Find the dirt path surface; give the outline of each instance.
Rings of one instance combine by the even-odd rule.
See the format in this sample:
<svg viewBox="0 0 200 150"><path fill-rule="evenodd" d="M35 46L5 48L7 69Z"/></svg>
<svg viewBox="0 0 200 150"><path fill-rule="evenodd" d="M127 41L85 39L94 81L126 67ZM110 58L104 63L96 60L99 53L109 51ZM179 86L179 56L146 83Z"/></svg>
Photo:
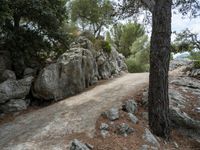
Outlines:
<svg viewBox="0 0 200 150"><path fill-rule="evenodd" d="M8 150L32 150L49 149L47 150L56 149L66 149L67 146L64 138L68 135L75 132L78 133L86 132L88 135L92 135L95 128L95 124L97 119L102 112L112 107L119 107L123 98L130 94L132 94L147 85L148 81L148 73L139 73L137 74L126 74L118 78L114 79L87 91L54 104L27 114L22 115L18 117L12 122L6 123L0 126L0 148Z"/></svg>

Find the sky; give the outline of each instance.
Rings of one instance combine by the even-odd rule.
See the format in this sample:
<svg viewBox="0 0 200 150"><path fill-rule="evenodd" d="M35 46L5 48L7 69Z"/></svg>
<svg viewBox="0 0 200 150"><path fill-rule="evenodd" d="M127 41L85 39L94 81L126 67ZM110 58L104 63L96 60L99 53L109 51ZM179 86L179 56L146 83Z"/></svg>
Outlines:
<svg viewBox="0 0 200 150"><path fill-rule="evenodd" d="M172 17L172 31L180 32L185 29L187 28L191 30L191 32L195 33L200 34L200 17L199 17L195 19L184 18L183 17L181 14L173 14ZM172 35L172 40L174 39L174 35Z"/></svg>

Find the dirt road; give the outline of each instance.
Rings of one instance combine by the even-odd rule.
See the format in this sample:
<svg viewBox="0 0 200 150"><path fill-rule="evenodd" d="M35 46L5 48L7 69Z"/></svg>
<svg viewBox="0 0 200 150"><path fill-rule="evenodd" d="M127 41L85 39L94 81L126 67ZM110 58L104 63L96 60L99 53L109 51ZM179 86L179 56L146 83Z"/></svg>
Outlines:
<svg viewBox="0 0 200 150"><path fill-rule="evenodd" d="M147 84L148 80L148 73L140 73L136 74L126 74L120 77L107 82L101 85L97 86L92 89L54 104L52 105L33 112L19 116L14 121L4 124L0 126L0 149L17 150L32 150L32 149L36 150L45 149L49 150L56 149L66 149L66 144L63 137L65 137L71 133L76 132L80 133L85 132L91 136L95 128L95 124L96 120L101 113L106 110L112 107L119 107L121 104L121 100L126 96L137 91Z"/></svg>

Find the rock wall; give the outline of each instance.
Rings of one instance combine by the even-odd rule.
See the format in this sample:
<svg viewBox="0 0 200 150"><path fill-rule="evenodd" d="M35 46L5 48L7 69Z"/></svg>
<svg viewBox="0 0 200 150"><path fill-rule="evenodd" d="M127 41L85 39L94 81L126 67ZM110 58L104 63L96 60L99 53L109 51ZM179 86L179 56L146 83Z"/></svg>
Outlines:
<svg viewBox="0 0 200 150"><path fill-rule="evenodd" d="M22 110L26 109L30 101L26 99L26 97L29 93L31 86L32 80L33 82L33 77L27 77L27 78L19 80L11 79L13 78L8 79L2 83L0 85L0 112L6 113L9 112L13 112Z"/></svg>
<svg viewBox="0 0 200 150"><path fill-rule="evenodd" d="M0 60L0 113L5 113L18 111L26 109L30 103L29 94L41 102L46 101L57 101L76 94L81 92L86 88L97 83L101 79L108 79L114 76L119 75L122 71L126 71L127 67L124 61L124 56L116 51L113 47L111 53L107 53L102 50L98 51L95 50L93 43L84 37L79 37L76 41L72 43L69 50L68 50L58 58L56 62L50 64L45 67L37 73L37 70L33 68L35 67L23 69L23 79L19 80L16 79L16 72L11 71L9 67L9 62L5 61L7 55L0 55Z"/></svg>
<svg viewBox="0 0 200 150"><path fill-rule="evenodd" d="M191 69L190 73L189 71L189 76L194 77L200 80L200 69Z"/></svg>
<svg viewBox="0 0 200 150"><path fill-rule="evenodd" d="M97 52L94 48L93 44L87 39L83 37L79 37L75 42L71 44L71 48L58 58L57 62L46 67L40 72L34 84L33 89L33 95L38 98L42 100L59 100L75 94L79 93L88 87L96 83L100 79L108 79L114 75L119 75L121 71L126 71L127 67L124 61L124 56L119 54L113 47L111 53L106 53L102 51Z"/></svg>

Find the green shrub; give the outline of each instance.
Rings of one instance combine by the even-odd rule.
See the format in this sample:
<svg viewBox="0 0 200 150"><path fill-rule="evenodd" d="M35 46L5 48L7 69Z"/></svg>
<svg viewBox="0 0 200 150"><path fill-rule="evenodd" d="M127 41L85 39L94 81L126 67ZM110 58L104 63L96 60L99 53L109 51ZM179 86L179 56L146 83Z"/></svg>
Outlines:
<svg viewBox="0 0 200 150"><path fill-rule="evenodd" d="M199 69L200 67L200 60L195 60L194 63L194 68L195 68Z"/></svg>
<svg viewBox="0 0 200 150"><path fill-rule="evenodd" d="M200 68L200 51L194 51L196 52L191 52L190 55L189 59L190 58L193 62L194 60L194 68Z"/></svg>
<svg viewBox="0 0 200 150"><path fill-rule="evenodd" d="M105 41L101 39L96 39L94 43L95 48L98 52L98 50L102 50L107 53L111 53L112 50L110 45L109 42Z"/></svg>
<svg viewBox="0 0 200 150"><path fill-rule="evenodd" d="M101 44L103 51L107 53L111 53L112 50L110 45L109 42L105 41L102 41Z"/></svg>
<svg viewBox="0 0 200 150"><path fill-rule="evenodd" d="M143 64L139 62L135 59L131 57L126 60L127 67L128 65L128 70L130 73L143 72L147 72L149 68L149 64Z"/></svg>
<svg viewBox="0 0 200 150"><path fill-rule="evenodd" d="M92 42L95 43L95 39L96 40L94 35L89 31L87 31L87 30L83 32L79 35L82 36L83 36L87 38Z"/></svg>

